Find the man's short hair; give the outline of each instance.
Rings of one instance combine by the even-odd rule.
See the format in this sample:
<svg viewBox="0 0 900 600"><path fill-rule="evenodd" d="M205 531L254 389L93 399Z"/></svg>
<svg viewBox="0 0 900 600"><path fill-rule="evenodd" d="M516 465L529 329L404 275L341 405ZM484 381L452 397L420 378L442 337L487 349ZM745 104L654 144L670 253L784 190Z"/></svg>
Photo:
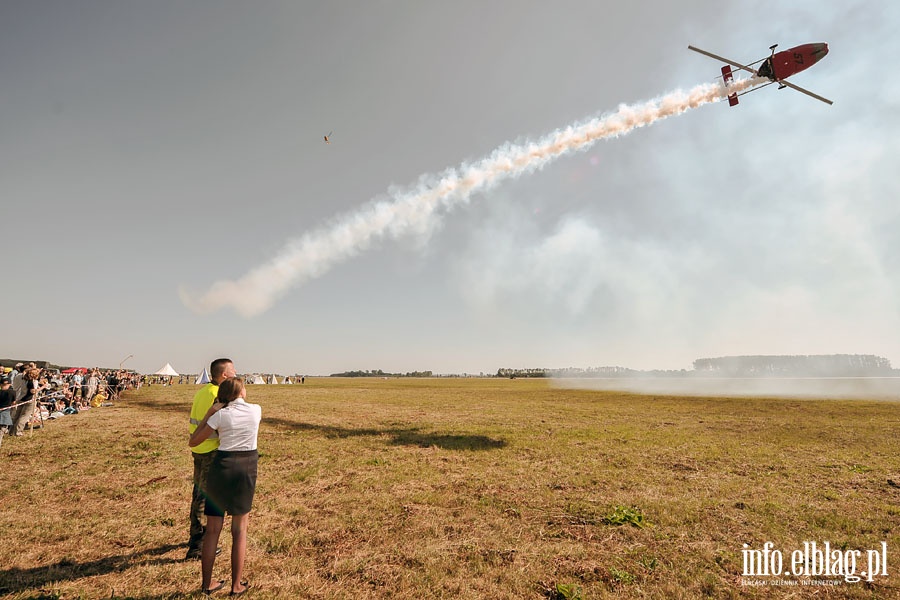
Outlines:
<svg viewBox="0 0 900 600"><path fill-rule="evenodd" d="M218 358L211 362L210 367L210 378L215 379L221 377L224 373L228 364L233 364L232 360L228 358Z"/></svg>

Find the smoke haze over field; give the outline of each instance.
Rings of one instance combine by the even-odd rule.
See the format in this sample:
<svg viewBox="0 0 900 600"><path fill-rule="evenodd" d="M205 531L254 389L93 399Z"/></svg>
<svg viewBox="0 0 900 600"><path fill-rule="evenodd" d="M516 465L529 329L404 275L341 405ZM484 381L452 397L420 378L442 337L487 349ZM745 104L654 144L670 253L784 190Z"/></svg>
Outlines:
<svg viewBox="0 0 900 600"><path fill-rule="evenodd" d="M667 378L645 377L641 378L587 379L554 378L554 384L562 388L619 391L648 395L666 395L708 397L755 397L825 399L900 400L900 378L893 377L877 378L726 378L704 377Z"/></svg>
<svg viewBox="0 0 900 600"><path fill-rule="evenodd" d="M360 3L350 11L338 4L205 0L118 3L88 1L0 3L0 178L4 185L5 355L83 366L124 366L151 373L169 361L179 372L198 372L216 356L234 357L238 371L320 374L357 370L491 373L503 366L583 367L619 364L636 369L688 369L696 357L767 354L875 354L900 363L900 227L900 181L894 172L900 149L900 81L886 73L884 59L900 52L900 4L892 2L635 2L613 5L582 0L431 3ZM808 42L828 42L830 55L795 79L797 84L836 101L831 107L773 85L745 95L734 109L722 101L602 143L585 134L626 107L633 113L658 94L715 80L720 64L687 50L688 43L746 63L764 57L774 42L782 49Z"/></svg>

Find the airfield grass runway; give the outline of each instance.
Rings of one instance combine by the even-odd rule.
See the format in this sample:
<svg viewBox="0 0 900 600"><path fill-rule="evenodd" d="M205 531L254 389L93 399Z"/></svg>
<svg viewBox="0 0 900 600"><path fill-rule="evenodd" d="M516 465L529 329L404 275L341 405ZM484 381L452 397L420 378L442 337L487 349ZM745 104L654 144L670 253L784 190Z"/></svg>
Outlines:
<svg viewBox="0 0 900 600"><path fill-rule="evenodd" d="M260 476L250 524L246 571L255 598L770 598L900 598L900 490L887 482L900 479L900 402L672 397L556 388L546 380L466 379L309 379L305 385L248 387L248 401L262 404ZM0 488L0 594L10 598L177 598L200 594L199 561L184 562L192 468L186 433L190 401L198 386L188 385L131 391L118 404L53 421L30 436L2 440ZM742 544L760 550L768 540L788 558L808 540L842 549L888 549L887 574L869 582L801 586L801 578L742 577ZM227 521L214 577L229 578Z"/></svg>

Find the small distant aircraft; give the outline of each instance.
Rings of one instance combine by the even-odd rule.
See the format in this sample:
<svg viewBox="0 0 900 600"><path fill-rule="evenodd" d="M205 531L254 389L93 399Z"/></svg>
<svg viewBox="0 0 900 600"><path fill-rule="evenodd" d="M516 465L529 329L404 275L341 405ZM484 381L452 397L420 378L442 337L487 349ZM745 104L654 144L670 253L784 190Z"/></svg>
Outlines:
<svg viewBox="0 0 900 600"><path fill-rule="evenodd" d="M328 134L324 136L324 140L326 144L330 144L330 137L332 136L333 132L333 131Z"/></svg>
<svg viewBox="0 0 900 600"><path fill-rule="evenodd" d="M738 94L732 94L728 96L730 106L738 105L738 96L777 82L780 89L788 87L832 106L832 101L785 80L810 67L827 55L829 51L827 43L809 43L775 53L777 44L770 46L771 53L769 57L745 65L689 45L689 49L727 64L721 68L723 80L727 83L734 81L731 66L749 72L755 76L768 78L770 82ZM753 69L752 66L762 62L758 69Z"/></svg>

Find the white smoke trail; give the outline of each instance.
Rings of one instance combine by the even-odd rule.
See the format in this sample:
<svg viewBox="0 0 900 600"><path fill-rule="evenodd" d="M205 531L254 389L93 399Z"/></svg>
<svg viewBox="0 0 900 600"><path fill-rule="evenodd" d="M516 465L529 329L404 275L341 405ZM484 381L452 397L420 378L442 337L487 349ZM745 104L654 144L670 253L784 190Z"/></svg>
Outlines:
<svg viewBox="0 0 900 600"><path fill-rule="evenodd" d="M421 178L417 186L409 191L392 193L388 200L371 202L355 212L340 217L332 224L312 231L292 241L271 261L254 269L238 280L216 281L205 294L197 296L180 287L179 294L183 303L195 312L206 314L229 305L240 314L249 317L262 313L289 289L326 273L332 266L365 250L377 239L387 236L395 239L407 234L427 231L442 208L448 210L468 200L474 192L486 191L503 180L536 171L553 160L569 153L586 150L599 140L616 137L657 121L724 98L731 93L739 93L767 80L763 78L753 77L736 81L727 87L720 83L700 85L687 92L679 90L643 104L622 106L614 113L572 125L532 142L504 145L482 160L445 171L442 175Z"/></svg>

